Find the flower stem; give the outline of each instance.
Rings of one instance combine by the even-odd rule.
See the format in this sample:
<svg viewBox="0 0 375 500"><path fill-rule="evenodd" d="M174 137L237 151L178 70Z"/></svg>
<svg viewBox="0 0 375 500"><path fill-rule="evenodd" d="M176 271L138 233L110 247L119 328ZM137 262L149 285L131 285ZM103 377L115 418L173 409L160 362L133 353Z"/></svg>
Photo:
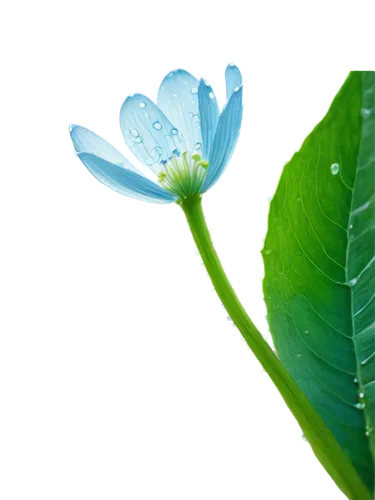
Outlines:
<svg viewBox="0 0 375 500"><path fill-rule="evenodd" d="M227 312L251 349L276 386L287 405L298 422L318 459L337 485L350 500L364 500L373 498L358 475L353 465L328 428L324 423L301 389L264 339L253 323L240 302L225 273L215 249L204 216L200 195L195 195L180 202L199 252L215 289Z"/></svg>

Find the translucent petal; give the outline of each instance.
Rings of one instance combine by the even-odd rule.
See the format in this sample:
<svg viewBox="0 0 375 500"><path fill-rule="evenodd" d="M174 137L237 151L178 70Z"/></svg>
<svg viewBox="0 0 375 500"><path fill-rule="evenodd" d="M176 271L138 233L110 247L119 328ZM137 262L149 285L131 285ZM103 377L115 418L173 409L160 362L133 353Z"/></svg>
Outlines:
<svg viewBox="0 0 375 500"><path fill-rule="evenodd" d="M204 160L208 160L217 127L220 112L217 100L212 88L207 82L202 79L200 82L198 91L199 109L201 120L201 129L203 149L203 154L202 156Z"/></svg>
<svg viewBox="0 0 375 500"><path fill-rule="evenodd" d="M148 179L141 175L113 163L107 161L95 155L87 153L78 153L77 155L94 177L102 183L120 194L140 200L155 203L169 203L174 202L177 198L173 195Z"/></svg>
<svg viewBox="0 0 375 500"><path fill-rule="evenodd" d="M184 70L179 69L169 73L163 80L159 89L157 102L159 106L183 136L185 142L186 150L192 153L200 153L202 149L202 138L200 124L200 120L198 98L198 89L199 83L197 79Z"/></svg>
<svg viewBox="0 0 375 500"><path fill-rule="evenodd" d="M107 161L124 167L135 172L139 173L138 169L131 164L118 150L98 135L86 128L76 125L70 125L70 134L76 153L84 153L82 152L93 154Z"/></svg>
<svg viewBox="0 0 375 500"><path fill-rule="evenodd" d="M242 84L242 76L240 71L237 66L231 63L227 66L225 73L226 85L226 89L227 101L233 92L235 90L233 89L240 87Z"/></svg>
<svg viewBox="0 0 375 500"><path fill-rule="evenodd" d="M243 89L242 86L234 90L220 116L216 132L209 159L209 164L206 177L200 192L206 191L215 184L224 171L234 151L239 135L242 119L243 112L242 99Z"/></svg>
<svg viewBox="0 0 375 500"><path fill-rule="evenodd" d="M126 99L123 104L120 111L120 124L126 143L138 160L157 174L164 166L159 162L170 159L174 154L174 152L183 149L182 140L176 129L160 109L148 98L140 94L134 94Z"/></svg>

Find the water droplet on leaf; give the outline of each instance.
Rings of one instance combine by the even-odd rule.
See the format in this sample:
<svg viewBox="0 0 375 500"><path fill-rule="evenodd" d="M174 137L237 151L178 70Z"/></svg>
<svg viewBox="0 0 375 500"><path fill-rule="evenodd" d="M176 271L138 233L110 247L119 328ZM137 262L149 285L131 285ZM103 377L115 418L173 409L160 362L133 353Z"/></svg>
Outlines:
<svg viewBox="0 0 375 500"><path fill-rule="evenodd" d="M370 116L371 112L371 110L366 108L362 108L361 110L361 114L363 118L366 118Z"/></svg>
<svg viewBox="0 0 375 500"><path fill-rule="evenodd" d="M332 175L337 175L339 172L340 168L338 163L333 163L335 164L332 164L330 168Z"/></svg>

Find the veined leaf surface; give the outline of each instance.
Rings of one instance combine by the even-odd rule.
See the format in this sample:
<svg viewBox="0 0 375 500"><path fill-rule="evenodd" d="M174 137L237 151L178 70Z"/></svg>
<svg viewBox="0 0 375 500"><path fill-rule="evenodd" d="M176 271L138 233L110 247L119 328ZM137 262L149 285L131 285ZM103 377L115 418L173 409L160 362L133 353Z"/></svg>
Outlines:
<svg viewBox="0 0 375 500"><path fill-rule="evenodd" d="M374 474L373 452L374 432L374 201L374 72L352 72L335 98L326 116L305 140L301 148L284 168L278 187L270 207L268 231L262 253L265 267L263 287L270 329L278 355L302 389L353 463L364 483L373 492Z"/></svg>

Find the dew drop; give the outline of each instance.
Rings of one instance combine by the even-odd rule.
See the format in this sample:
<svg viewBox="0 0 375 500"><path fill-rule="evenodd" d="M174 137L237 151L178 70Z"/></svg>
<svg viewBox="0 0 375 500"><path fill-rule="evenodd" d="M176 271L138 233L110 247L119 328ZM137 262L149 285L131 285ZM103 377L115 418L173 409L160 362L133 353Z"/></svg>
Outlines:
<svg viewBox="0 0 375 500"><path fill-rule="evenodd" d="M198 141L195 145L195 149L197 150L201 150L202 144L199 142Z"/></svg>
<svg viewBox="0 0 375 500"><path fill-rule="evenodd" d="M149 166L153 165L154 163L154 162L151 158L147 158L146 160L146 164Z"/></svg>
<svg viewBox="0 0 375 500"><path fill-rule="evenodd" d="M238 92L240 89L240 87L235 87L233 91L234 92Z"/></svg>
<svg viewBox="0 0 375 500"><path fill-rule="evenodd" d="M136 136L138 137L134 137L133 141L136 143L141 143L142 141L142 140L141 136Z"/></svg>
<svg viewBox="0 0 375 500"><path fill-rule="evenodd" d="M269 249L264 249L263 252L265 255L270 255L271 254L271 250Z"/></svg>
<svg viewBox="0 0 375 500"><path fill-rule="evenodd" d="M303 433L302 435L302 439L303 441L307 441L307 439L305 435Z"/></svg>
<svg viewBox="0 0 375 500"><path fill-rule="evenodd" d="M236 65L234 63L230 62L229 65L230 67L234 67Z"/></svg>
<svg viewBox="0 0 375 500"><path fill-rule="evenodd" d="M371 110L366 108L362 108L361 111L361 116L364 118L366 118L370 116L371 112Z"/></svg>
<svg viewBox="0 0 375 500"><path fill-rule="evenodd" d="M193 87L192 89L191 87L191 93L193 94L197 94L198 92L198 88L197 87Z"/></svg>
<svg viewBox="0 0 375 500"><path fill-rule="evenodd" d="M357 282L357 278L352 278L354 279L349 280L348 284L351 286L354 286Z"/></svg>
<svg viewBox="0 0 375 500"><path fill-rule="evenodd" d="M354 383L357 384L358 384L358 379L356 378L354 378Z"/></svg>
<svg viewBox="0 0 375 500"><path fill-rule="evenodd" d="M330 168L332 175L337 175L339 172L340 168L338 163L333 163Z"/></svg>
<svg viewBox="0 0 375 500"><path fill-rule="evenodd" d="M305 330L304 333L307 334L310 332L307 330Z"/></svg>
<svg viewBox="0 0 375 500"><path fill-rule="evenodd" d="M177 135L178 134L178 130L176 128L172 128L171 130L171 134L173 135Z"/></svg>
<svg viewBox="0 0 375 500"><path fill-rule="evenodd" d="M359 395L360 398L364 398L364 393L362 392L360 392Z"/></svg>
<svg viewBox="0 0 375 500"><path fill-rule="evenodd" d="M179 157L180 155L180 150L177 148L172 151L172 152L174 155Z"/></svg>
<svg viewBox="0 0 375 500"><path fill-rule="evenodd" d="M162 127L162 126L159 121L155 121L154 123L153 121L153 126L156 130L160 130Z"/></svg>
<svg viewBox="0 0 375 500"><path fill-rule="evenodd" d="M231 317L229 316L227 316L226 320L227 318L227 321L232 321Z"/></svg>
<svg viewBox="0 0 375 500"><path fill-rule="evenodd" d="M131 128L130 133L133 137L138 137L139 135L139 133L137 129L132 129Z"/></svg>
<svg viewBox="0 0 375 500"><path fill-rule="evenodd" d="M209 92L209 97L212 101L215 97L214 94L212 93L214 92Z"/></svg>
<svg viewBox="0 0 375 500"><path fill-rule="evenodd" d="M365 434L367 438L369 435L369 431L366 431Z"/></svg>
<svg viewBox="0 0 375 500"><path fill-rule="evenodd" d="M353 224L350 224L349 227L349 229L352 229L353 228Z"/></svg>
<svg viewBox="0 0 375 500"><path fill-rule="evenodd" d="M363 409L365 408L365 404L363 403L357 403L353 406L355 406L355 408L359 409Z"/></svg>
<svg viewBox="0 0 375 500"><path fill-rule="evenodd" d="M141 107L142 109L146 107L146 103L142 102L140 102L139 105L140 109Z"/></svg>

